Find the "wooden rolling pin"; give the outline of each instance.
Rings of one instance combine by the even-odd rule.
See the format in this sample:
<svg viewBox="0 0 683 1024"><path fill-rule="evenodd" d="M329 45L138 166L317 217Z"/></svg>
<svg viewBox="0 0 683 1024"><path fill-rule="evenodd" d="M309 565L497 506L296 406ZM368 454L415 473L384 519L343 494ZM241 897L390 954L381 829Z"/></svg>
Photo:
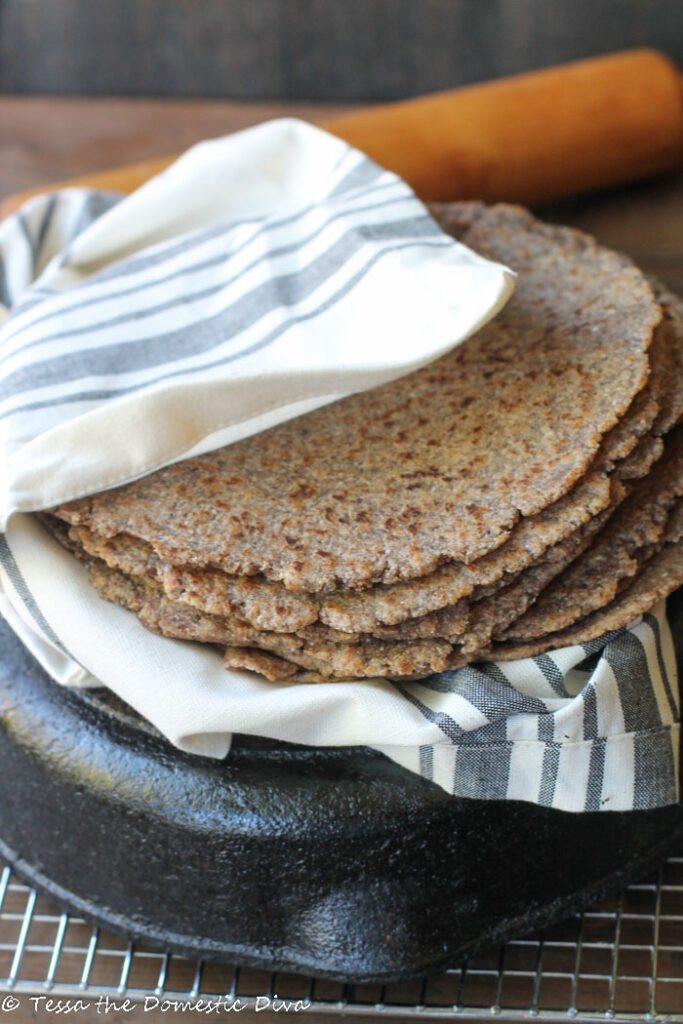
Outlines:
<svg viewBox="0 0 683 1024"><path fill-rule="evenodd" d="M506 200L532 204L648 176L674 167L683 157L683 94L678 70L665 56L653 50L637 50L578 62L346 115L323 125L406 179L423 199L480 198L489 201Z"/></svg>
<svg viewBox="0 0 683 1024"><path fill-rule="evenodd" d="M371 158L405 178L425 201L467 198L515 201L532 204L645 177L673 168L683 157L683 96L679 72L669 59L654 50L641 49L590 59L401 102L371 107L321 122L321 126L365 151ZM130 192L171 162L171 156L69 182ZM12 198L12 206L32 193Z"/></svg>

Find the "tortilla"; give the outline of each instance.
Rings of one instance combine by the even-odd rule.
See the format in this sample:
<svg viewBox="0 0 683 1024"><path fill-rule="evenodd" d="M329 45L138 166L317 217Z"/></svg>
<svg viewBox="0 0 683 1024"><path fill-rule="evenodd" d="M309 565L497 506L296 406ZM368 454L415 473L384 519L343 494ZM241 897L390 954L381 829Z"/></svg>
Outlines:
<svg viewBox="0 0 683 1024"><path fill-rule="evenodd" d="M472 564L504 543L522 517L533 516L564 497L588 470L604 435L619 421L648 377L647 347L662 314L644 277L632 264L578 232L541 224L519 208L468 204L470 223L462 239L484 255L507 262L520 274L515 295L495 320L460 347L420 371L371 392L355 395L221 450L165 468L127 486L62 506L57 514L102 536L126 533L148 542L165 562L282 582L289 590L311 593L420 579L450 561Z"/></svg>
<svg viewBox="0 0 683 1024"><path fill-rule="evenodd" d="M648 548L654 552L665 529L671 508L683 493L683 434L679 427L667 442L667 451L648 477L631 495L600 533L596 541L587 552L543 590L531 609L513 622L500 639L530 639L557 632L613 600L623 582L638 571Z"/></svg>
<svg viewBox="0 0 683 1024"><path fill-rule="evenodd" d="M663 321L656 334L663 333L665 338L661 360L657 372L658 377L657 386L661 394L661 408L654 425L655 432L661 435L671 429L683 415L683 300L671 292L655 279L652 283L663 312Z"/></svg>
<svg viewBox="0 0 683 1024"><path fill-rule="evenodd" d="M606 472L592 473L563 499L538 515L521 521L507 542L495 551L469 566L460 563L447 565L421 580L359 592L343 591L325 597L320 606L320 621L337 629L351 632L357 630L374 631L379 623L399 623L421 616L471 595L480 588L506 581L531 566L553 546L559 543L614 504L614 492ZM622 473L632 479L644 475L661 452L661 441L648 437L643 440L617 469L617 477Z"/></svg>
<svg viewBox="0 0 683 1024"><path fill-rule="evenodd" d="M296 635L259 631L237 620L212 616L168 599L158 585L142 577L131 577L110 568L101 561L81 555L88 568L90 581L104 599L120 604L136 614L143 626L153 632L168 638L197 641L229 648L242 647L257 648L282 658L301 668L314 671L322 678L346 679L379 676L425 676L446 668L452 647L448 642L435 640L398 643L385 643L375 640L355 645L338 645L324 642L308 643ZM275 665L264 661L273 671Z"/></svg>
<svg viewBox="0 0 683 1024"><path fill-rule="evenodd" d="M318 619L318 601L306 595L287 591L281 584L275 584L258 577L231 577L217 571L205 570L201 572L165 563L147 543L127 534L119 534L111 538L101 537L84 527L70 527L71 538L88 553L103 560L108 565L133 576L146 576L162 583L169 598L189 604L210 614L223 615L236 615L258 628L286 632L293 632Z"/></svg>
<svg viewBox="0 0 683 1024"><path fill-rule="evenodd" d="M320 623L308 626L311 616L304 607L304 616L297 621L289 614L290 630L306 642L306 649L313 655L321 644L338 643L368 644L376 640L403 642L424 639L460 641L466 631L464 651L475 651L490 640L493 629L502 629L526 610L543 587L583 550L600 523L615 509L624 495L618 476L644 473L658 450L652 451L652 438L644 438L618 467L611 484L609 507L587 521L565 539L547 549L540 560L540 569L524 571L513 586L512 575L500 566L510 563L510 556L520 562L520 550L527 562L537 551L538 538L529 519L517 532L517 554L510 542L482 562L498 563L494 581L470 587L472 604L464 600L426 615L391 626L375 627L371 633L348 634ZM149 545L124 535L108 539L98 538L84 527L68 527L69 545L130 575L159 583L170 600L159 605L157 588L150 591L155 597L141 616L151 630L183 638L237 644L263 644L270 649L277 643L259 623L244 621L244 612L250 610L249 601L234 602L236 589L248 598L255 585L249 578L232 580L217 572L213 573L215 592L200 595L187 584L187 576L200 575L164 565ZM280 586L282 607L272 595L279 585L264 582L260 590L265 590L281 616L291 613L288 603L302 603L302 595L290 594ZM180 608L173 611L176 603L187 604L205 613L207 617L183 615ZM105 585L97 584L104 597L116 601L111 578ZM63 533L66 524L47 516L47 525ZM502 599L482 601L505 587ZM484 579L491 579L491 566L484 570ZM471 580L477 567L466 567ZM184 624L180 634L175 627L180 620ZM167 625L172 614L173 628Z"/></svg>
<svg viewBox="0 0 683 1024"><path fill-rule="evenodd" d="M545 651L599 621L616 621L642 601L642 585L654 594L670 581L659 560L660 551L675 549L683 464L680 430L661 442L683 413L683 324L679 300L654 283L659 307L642 275L630 263L577 232L540 224L521 209L466 203L448 209L453 229L469 245L520 270L518 292L503 314L454 353L403 380L343 401L219 452L170 467L134 484L61 507L44 520L86 565L101 596L130 608L146 627L165 636L221 646L226 667L256 671L272 681L312 682L379 677L417 679L485 657L524 657L541 642Z"/></svg>
<svg viewBox="0 0 683 1024"><path fill-rule="evenodd" d="M125 534L103 539L85 527L69 527L72 541L110 566L131 575L143 575L161 582L168 597L214 615L235 615L259 628L295 632L319 619L329 629L350 634L367 633L386 639L397 636L433 636L441 623L437 613L441 608L453 608L460 598L526 568L548 548L604 510L613 498L610 484L605 474L593 474L576 487L572 494L538 516L523 520L507 544L472 566L450 565L420 581L362 592L343 592L330 595L310 596L290 592L280 585L252 577L230 577L218 571L202 571L167 565L147 543ZM657 452L647 438L620 464L619 471L634 476L645 472ZM347 629L349 605L358 628ZM450 633L454 630L453 614L448 615ZM396 629L403 622L406 628Z"/></svg>
<svg viewBox="0 0 683 1024"><path fill-rule="evenodd" d="M472 650L445 642L399 643L364 642L356 646L307 641L302 637L258 631L237 620L210 616L167 598L157 584L144 577L129 577L88 556L81 549L79 556L89 567L91 580L103 596L134 611L146 627L162 635L224 646L229 649L226 656L232 666L237 668L239 659L234 647L251 648L253 656L247 665L247 655L240 655L240 666L256 670L259 663L268 678L288 678L304 681L300 671L308 672L306 681L338 680L374 676L417 678L474 660L506 646L496 645L490 651ZM647 516L642 540L651 548L654 537L647 531ZM259 659L253 652L255 648L271 653L275 659ZM524 656L520 644L507 645ZM670 544L672 531L668 529L663 539ZM563 546L571 556L572 539ZM510 595L503 592L502 608ZM495 608L495 597L487 603ZM284 659L287 665L280 664L277 659Z"/></svg>
<svg viewBox="0 0 683 1024"><path fill-rule="evenodd" d="M67 527L71 550L77 549L126 574L157 582L171 601L186 604L210 616L239 620L241 624L262 628L261 622L250 618L251 607L248 602L234 600L240 586L248 595L250 580L231 579L218 572L201 574L164 564L147 544L123 535L108 539L99 538L84 527ZM402 640L435 638L458 639L470 623L470 603L463 599L436 611L389 626L376 626L366 634L345 632L321 623L309 624L312 616L306 613L297 619L287 604L287 597L301 598L280 588L283 600L283 606L274 605L280 625L284 618L291 628L282 631L292 633L314 643L362 643L373 639ZM512 576L504 567L530 560L536 552L531 522L527 520L525 529L517 530L517 548L509 543L489 557L490 566L470 567L459 567L466 574L472 599L477 601L510 584ZM612 481L608 508L590 519L570 535L585 534L588 528L614 509L622 496L616 479ZM543 558L555 565L555 574L563 568L558 562L558 551L565 552L567 543L562 541L543 552ZM627 466L634 458L642 470L646 464L639 447L620 465ZM45 515L44 520L50 529L61 521ZM263 582L261 592L272 591L277 585ZM520 608L519 614L530 604L530 596ZM214 589L206 589L207 574ZM583 507L584 518L590 506L586 503ZM484 584L476 584L475 579L484 579ZM314 616L320 610L314 606Z"/></svg>
<svg viewBox="0 0 683 1024"><path fill-rule="evenodd" d="M476 653L489 644L494 633L514 622L530 607L547 586L588 548L595 534L602 526L611 513L609 508L583 527L551 549L539 562L523 572L505 587L495 589L493 593L472 604L461 648L464 654Z"/></svg>
<svg viewBox="0 0 683 1024"><path fill-rule="evenodd" d="M82 553L81 558L89 567L91 581L103 597L124 605L136 613L146 628L168 637L225 645L232 650L228 660L236 668L239 660L234 648L245 647L267 651L300 668L313 671L322 679L347 679L379 676L419 678L478 657L496 625L511 618L510 602L518 603L520 586L524 595L540 589L588 544L602 517L598 517L561 546L561 550L548 557L541 566L522 575L522 579L493 597L473 605L464 646L442 640L381 642L377 640L359 641L354 645L329 643L317 636L286 635L259 631L237 620L212 616L168 599L157 584L143 577L131 578ZM293 678L294 671L265 658L260 663L268 678ZM654 535L647 529L648 509L641 522L643 543L652 545L661 531ZM248 664L243 658L240 666L255 669L259 662L255 655Z"/></svg>
<svg viewBox="0 0 683 1024"><path fill-rule="evenodd" d="M318 595L294 593L261 577L232 577L217 570L198 570L166 564L147 543L124 533L105 538L84 527L71 527L71 537L91 554L102 559L110 566L132 575L145 575L160 580L169 598L188 603L210 614L239 616L257 627L286 632L295 631L318 620L330 628L349 633L372 633L453 605L479 585L492 583L504 574L519 571L542 554L544 550L609 505L611 493L607 476L593 473L576 488L572 494L541 514L523 521L506 545L471 567L460 564L445 566L421 580L363 591L344 591Z"/></svg>
<svg viewBox="0 0 683 1024"><path fill-rule="evenodd" d="M237 648L227 647L224 652L223 659L223 666L227 669L248 670L263 676L270 681L290 680L297 675L300 670L296 665L283 659L253 648Z"/></svg>
<svg viewBox="0 0 683 1024"><path fill-rule="evenodd" d="M610 632L620 630L651 609L660 600L666 597L683 584L683 500L679 499L674 507L663 535L661 545L656 553L646 552L647 562L628 587L621 591L614 601L577 622L568 628L535 640L493 644L489 649L480 652L480 657L496 660L511 660L535 656L549 650L588 642Z"/></svg>

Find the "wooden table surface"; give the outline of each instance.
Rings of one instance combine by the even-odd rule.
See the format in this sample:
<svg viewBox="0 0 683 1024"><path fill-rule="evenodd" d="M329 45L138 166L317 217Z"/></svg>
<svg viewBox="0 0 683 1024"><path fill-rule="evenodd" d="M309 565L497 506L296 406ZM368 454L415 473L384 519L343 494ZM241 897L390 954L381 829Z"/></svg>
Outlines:
<svg viewBox="0 0 683 1024"><path fill-rule="evenodd" d="M349 108L341 105L164 100L94 99L64 97L0 96L0 201L10 194L98 171L179 152L200 140L233 132L275 117L296 116L312 121Z"/></svg>
<svg viewBox="0 0 683 1024"><path fill-rule="evenodd" d="M176 153L201 139L228 133L276 116L296 116L311 120L348 108L326 104L263 103L21 97L0 97L0 200L12 194L121 165ZM541 215L588 230L604 242L632 255L646 271L655 273L683 295L683 171L664 178L574 199L539 210ZM258 1017L248 1012L239 1018L245 1024L254 1020L273 1019L269 1013ZM174 1021L197 1020L197 1014L173 1013ZM149 1024L159 1024L165 1018L153 1013L144 1015ZM29 1017L40 1022L49 1018L40 1011ZM113 1015L114 1024L121 1024L123 1017ZM352 1018L360 1024L368 1018Z"/></svg>

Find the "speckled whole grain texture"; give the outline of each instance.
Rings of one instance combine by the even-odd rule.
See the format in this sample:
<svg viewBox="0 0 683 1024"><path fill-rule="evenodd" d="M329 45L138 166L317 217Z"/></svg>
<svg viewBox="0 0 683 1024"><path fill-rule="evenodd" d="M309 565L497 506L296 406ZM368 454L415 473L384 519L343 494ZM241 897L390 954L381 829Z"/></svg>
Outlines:
<svg viewBox="0 0 683 1024"><path fill-rule="evenodd" d="M678 499L670 515L657 553L645 552L647 560L632 582L609 605L599 609L566 629L534 640L492 644L487 650L479 652L479 657L494 660L512 660L535 656L550 650L587 642L627 626L641 615L653 608L655 604L683 584L683 499Z"/></svg>
<svg viewBox="0 0 683 1024"><path fill-rule="evenodd" d="M223 656L223 667L230 670L248 670L263 676L270 681L282 681L296 676L298 672L298 666L283 659L254 648L240 648L226 647Z"/></svg>
<svg viewBox="0 0 683 1024"><path fill-rule="evenodd" d="M604 439L589 472L567 496L535 516L522 519L505 544L487 556L468 566L458 563L445 565L422 579L386 586L380 585L364 591L339 591L331 595L321 595L320 620L340 630L371 630L381 623L395 623L426 614L472 593L475 587L496 582L505 574L508 579L533 564L547 548L560 542L606 508L611 500L607 475L614 470L618 479L637 479L643 476L662 452L658 434L670 429L683 413L682 387L674 370L679 370L683 381L683 329L672 330L663 324L655 331L650 350L651 373L646 386L638 393L623 417Z"/></svg>
<svg viewBox="0 0 683 1024"><path fill-rule="evenodd" d="M504 545L469 566L459 563L447 564L421 580L387 586L378 586L364 592L342 591L323 597L320 608L320 621L340 630L374 630L377 623L400 623L449 605L473 594L480 588L506 582L533 565L550 548L566 539L596 516L616 505L615 491L605 470L596 470L583 480L567 496L537 515L521 520ZM646 473L661 451L661 440L650 435L641 439L633 450L615 469L615 477L638 478Z"/></svg>
<svg viewBox="0 0 683 1024"><path fill-rule="evenodd" d="M143 626L152 632L173 639L190 640L231 649L241 647L261 650L286 660L299 668L313 672L321 679L345 680L358 678L402 676L419 677L445 670L453 649L451 644L443 640L423 640L395 643L372 640L354 645L340 645L319 641L309 642L296 635L259 631L238 620L209 615L168 599L157 584L143 577L129 577L99 560L80 554L88 568L90 581L103 598L125 607L136 614ZM272 672L276 666L268 662Z"/></svg>
<svg viewBox="0 0 683 1024"><path fill-rule="evenodd" d="M533 562L542 552L608 506L611 500L610 483L605 473L596 472L583 479L568 496L537 516L522 520L504 546L470 566L457 563L444 566L422 579L388 586L380 585L364 591L342 591L312 595L288 591L280 584L268 582L262 577L233 577L216 570L198 570L166 564L147 543L124 533L105 538L84 527L70 527L72 540L109 565L132 575L146 575L160 580L169 598L188 603L211 614L240 616L257 627L288 632L297 630L318 620L327 627L350 633L380 633L453 605L478 585L494 583L505 573L511 575Z"/></svg>
<svg viewBox="0 0 683 1024"><path fill-rule="evenodd" d="M665 528L671 508L683 493L683 434L679 427L668 438L665 452L645 481L638 486L600 533L593 545L565 571L545 588L529 611L514 621L499 639L504 640L531 639L557 632L611 602L626 579L635 575L641 566L643 553L657 546Z"/></svg>
<svg viewBox="0 0 683 1024"><path fill-rule="evenodd" d="M663 310L663 320L660 328L656 333L662 332L664 336L663 353L659 369L660 381L656 384L661 395L661 408L654 425L655 432L662 434L671 429L683 416L683 300L657 284L657 298Z"/></svg>
<svg viewBox="0 0 683 1024"><path fill-rule="evenodd" d="M302 641L294 635L269 633L265 631L258 631L237 619L207 615L192 608L169 600L155 583L142 577L130 577L107 566L101 561L81 554L81 559L88 569L90 582L104 599L123 606L135 613L149 630L168 637L220 645L260 646L280 654L290 654L302 647Z"/></svg>
<svg viewBox="0 0 683 1024"><path fill-rule="evenodd" d="M661 315L648 283L632 264L578 232L541 224L520 208L459 204L460 216L470 219L461 238L475 250L511 265L519 274L516 293L499 317L467 342L426 368L374 391L356 395L217 452L168 467L130 485L61 507L60 516L105 535L125 532L149 542L164 560L174 564L219 569L231 575L262 575L295 591L316 592L422 578L447 561L473 562L502 545L522 516L532 516L563 497L587 470L604 435L617 423L647 379L647 346Z"/></svg>
<svg viewBox="0 0 683 1024"><path fill-rule="evenodd" d="M542 560L505 588L468 606L466 602L455 608L458 630L446 638L431 634L431 641L411 642L419 633L384 643L373 637L354 637L354 646L338 644L338 639L325 635L325 627L306 627L298 634L282 634L258 630L236 618L211 615L168 598L157 581L145 576L129 577L80 549L79 556L88 567L91 581L103 598L125 606L135 613L146 628L167 637L220 645L226 648L226 666L261 671L268 679L294 678L295 672L306 670L315 674L315 681L383 676L417 678L471 660L490 643L493 630L506 625L528 606L541 589L590 544L591 538L611 511L611 506L547 552ZM441 629L448 630L447 614L452 609L445 609L441 616ZM252 654L239 655L239 649L248 647ZM259 658L256 650L266 651L270 657ZM654 540L645 529L644 540ZM78 545L71 535L69 544ZM657 489L648 482L650 492Z"/></svg>
<svg viewBox="0 0 683 1024"><path fill-rule="evenodd" d="M372 642L379 640L399 642L401 647L392 648L403 669L400 673L394 658L394 674L415 674L420 668L409 661L410 651L405 649L408 641L429 639L458 643L471 621L471 608L477 611L480 623L483 610L494 600L478 601L472 606L464 600L426 616L367 634L352 634L340 632L322 624L304 626L295 633L280 634L258 629L227 611L222 602L215 608L177 601L173 593L163 592L164 573L158 571L158 563L148 558L149 549L141 551L134 545L122 544L122 551L133 553L126 562L133 575L109 569L112 546L108 542L92 543L93 537L82 528L67 527L68 545L89 568L91 582L104 598L124 605L136 613L146 627L154 632L181 639L224 644L260 646L291 658L300 650L308 667L322 659L327 675L332 664L354 670L358 660L356 654L335 652L336 656L330 660L330 644L347 643L364 645L365 655L372 654L380 646ZM546 578L562 570L561 558L567 555L569 540L545 552ZM570 539L582 534L588 538L600 519L611 511L611 506L600 515L596 516L572 535ZM427 652L443 658L445 651L440 643L433 648L415 647L422 665ZM44 517L47 526L63 541L65 524L51 517ZM480 587L475 589L475 597L485 597L487 588ZM154 570L146 575L141 573L150 563ZM500 620L498 616L491 618L491 628ZM552 574L548 575L547 563L553 564ZM530 596L520 611L529 606ZM126 560L118 559L118 569ZM490 628L485 640L490 639Z"/></svg>
<svg viewBox="0 0 683 1024"><path fill-rule="evenodd" d="M259 631L238 620L208 615L167 598L157 583L145 577L128 577L77 548L76 553L88 567L91 581L103 597L126 607L135 613L146 628L163 636L218 645L225 649L225 666L262 672L267 678L306 682L336 681L383 676L398 678L418 678L492 655L489 643L491 628L481 630L483 618L478 612L494 611L489 618L489 627L509 615L510 601L517 602L519 588L535 584L554 560L551 576L560 569L563 557L576 555L576 541L586 540L604 517L604 513L557 547L557 551L546 557L543 565L523 574L521 580L494 597L472 605L472 628L466 644L426 641L420 643L361 641L354 647L333 645L317 636L305 637ZM651 551L655 537L650 535L647 514L642 524L641 541ZM522 657L522 647L517 644L501 646L519 651ZM670 527L664 537L669 543L672 538ZM67 536L66 545L75 543ZM269 657L259 657L258 650ZM483 648L476 645L485 641Z"/></svg>
<svg viewBox="0 0 683 1024"><path fill-rule="evenodd" d="M304 640L307 652L314 656L320 644L341 643L365 644L377 640L403 642L428 639L462 642L467 653L489 643L494 629L502 629L527 609L542 588L582 551L599 525L617 506L624 495L619 476L633 477L644 474L659 450L652 448L653 436L646 436L619 462L611 479L608 507L596 512L604 503L604 486L592 491L585 480L554 510L565 534L569 508L581 509L581 523L565 538L546 548L540 559L533 561L552 533L553 509L523 521L513 539L472 567L460 566L461 580L469 581L470 600L463 599L437 611L390 626L376 626L369 633L345 633L322 623L310 624L310 605L319 614L315 601L268 582L228 577L219 572L199 573L165 565L147 544L124 534L102 539L84 527L70 527L52 516L43 516L46 525L64 542L65 528L69 547L104 563L134 577L142 577L163 587L167 599L161 604L157 588L147 588L150 596L140 617L152 631L206 642L247 643L291 653L292 645L278 645L258 616L249 613L262 610L263 602L282 628ZM634 442L614 444L614 430L603 443L596 464L612 467L615 450L627 451ZM107 580L100 572L98 589L106 598L116 601L114 575ZM182 603L206 615L183 613ZM633 434L642 429L642 422L634 420ZM531 560L533 565L525 571L517 571ZM497 601L495 595L503 587L506 591ZM417 584L403 584L405 590Z"/></svg>
<svg viewBox="0 0 683 1024"><path fill-rule="evenodd" d="M169 598L189 604L210 614L238 616L259 629L271 629L283 632L292 632L318 619L318 600L305 594L287 591L281 584L272 583L260 577L229 576L217 570L194 570L164 562L149 544L127 534L118 534L113 537L102 537L85 527L70 527L71 538L83 547L86 552L105 561L108 565L134 576L143 575L160 582Z"/></svg>
<svg viewBox="0 0 683 1024"><path fill-rule="evenodd" d="M250 579L230 578L219 572L199 572L166 565L155 554L150 546L125 534L102 539L84 527L66 527L70 547L128 575L142 577L159 585L172 604L184 604L203 613L254 627L249 633L250 642L256 643L255 629L270 631L262 623L262 603L256 602L259 616L252 616L252 602L237 597L250 596L250 588L257 590L269 601L279 626L290 625L283 632L296 634L311 643L362 643L372 640L458 639L473 624L469 601L474 601L480 631L486 609L490 629L504 621L500 616L493 615L484 600L504 586L510 592L512 580L531 573L532 568L519 572L529 562L535 565L542 546L553 533L542 521L550 515L550 509L536 517L526 520L515 532L514 539L472 567L459 566L461 589L471 596L432 612L388 626L375 626L368 632L344 632L318 621L311 624L308 609L291 608L292 603L303 602L304 595L291 594L280 586L282 604L274 604L271 592L278 586L262 581L260 585ZM624 495L618 479L619 472L635 475L646 471L653 456L650 437L645 437L618 467L605 491L606 477L599 477L602 486L592 488L586 481L574 490L572 506L581 510L580 523L566 538L544 548L541 558L543 573L532 573L533 586L516 586L518 615L526 609L538 592L540 579L548 581L567 564L569 550L578 555L604 518L613 512ZM61 538L66 524L51 516L43 516L44 523ZM454 566L450 566L450 575L452 588L458 585ZM561 533L565 532L568 508L563 507ZM315 617L324 607L324 602L312 603ZM506 594L506 607L511 608L510 594ZM417 586L417 582L403 585L405 589Z"/></svg>
<svg viewBox="0 0 683 1024"><path fill-rule="evenodd" d="M614 489L607 476L607 469L613 467L616 456L629 452L616 466L615 475L642 476L658 453L658 439L648 436L638 441L638 433L653 421L659 407L656 403L646 420L638 409L629 431L612 431L604 440L594 464L599 468L581 481L570 494L536 516L523 519L503 546L472 565L448 564L422 580L390 586L379 586L365 591L312 595L289 592L280 584L268 582L261 577L232 577L215 570L194 570L165 563L147 543L124 533L104 538L85 527L73 526L68 529L71 542L110 566L130 575L143 575L160 582L168 597L214 615L239 617L257 628L293 633L320 621L310 635L322 640L326 631L331 642L357 642L358 638L417 639L446 635L453 636L464 629L466 620L454 611L466 595L501 581L508 583L512 577L534 563L543 553L615 503ZM60 520L45 515L45 524L54 531Z"/></svg>
<svg viewBox="0 0 683 1024"><path fill-rule="evenodd" d="M611 514L611 509L607 509L558 544L553 546L540 560L514 578L507 586L495 588L492 593L471 604L467 623L460 640L462 652L468 656L479 651L491 643L493 635L518 619L534 602L549 584L589 547L593 538Z"/></svg>

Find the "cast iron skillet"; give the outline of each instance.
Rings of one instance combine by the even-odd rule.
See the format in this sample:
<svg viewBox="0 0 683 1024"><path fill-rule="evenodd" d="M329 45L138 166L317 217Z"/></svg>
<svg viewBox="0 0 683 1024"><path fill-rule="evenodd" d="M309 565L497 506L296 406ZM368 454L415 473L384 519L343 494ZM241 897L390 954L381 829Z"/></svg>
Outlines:
<svg viewBox="0 0 683 1024"><path fill-rule="evenodd" d="M119 708L104 692L69 691L51 682L0 620L0 853L26 880L70 910L136 941L175 953L346 980L396 980L452 966L477 947L525 933L559 919L645 873L683 838L683 816L680 805L647 812L570 814L517 802L486 802L456 798L365 748L310 749L241 736L226 762L215 762L178 752L126 709ZM672 608L677 642L683 636L683 599Z"/></svg>

